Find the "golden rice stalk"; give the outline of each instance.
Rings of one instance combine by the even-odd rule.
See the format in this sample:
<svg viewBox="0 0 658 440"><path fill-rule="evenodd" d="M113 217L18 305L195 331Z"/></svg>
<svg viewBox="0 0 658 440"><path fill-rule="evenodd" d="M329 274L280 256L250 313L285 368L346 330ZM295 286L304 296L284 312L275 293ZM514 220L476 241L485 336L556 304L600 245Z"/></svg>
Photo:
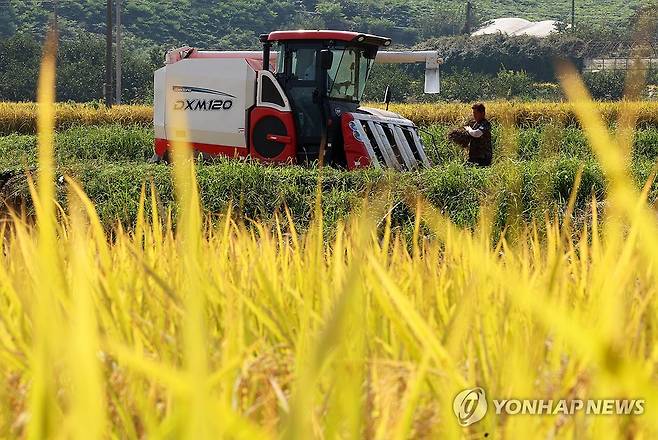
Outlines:
<svg viewBox="0 0 658 440"><path fill-rule="evenodd" d="M55 126L60 130L76 125L96 125L111 124L152 126L153 116L151 107L142 105L116 105L109 109L99 105L60 103L55 105ZM501 123L508 121L517 126L527 126L550 123L561 125L576 123L578 119L572 103L552 102L527 102L494 101L486 103L488 118L494 122ZM395 104L390 105L390 110L398 113L422 126L428 126L433 124L460 125L470 116L470 104L437 103ZM0 102L0 134L19 133L37 133L37 105L33 103L12 103ZM637 116L637 125L658 125L658 102L634 101L629 99L618 102L599 102L595 104L607 124L614 124L625 109L633 109ZM364 103L365 106L382 107L382 103Z"/></svg>
<svg viewBox="0 0 658 440"><path fill-rule="evenodd" d="M39 168L37 190L31 184L31 190L37 216L38 233L36 255L36 269L31 301L31 310L34 333L33 350L30 354L30 361L32 376L32 386L30 390L30 416L34 422L29 424L28 438L37 439L51 437L57 428L56 379L51 373L61 344L60 321L57 299L64 296L60 260L58 253L54 198L55 194L53 147L55 80L57 42L55 33L50 31L45 44L38 85L38 124ZM21 234L18 239L28 241L31 237Z"/></svg>

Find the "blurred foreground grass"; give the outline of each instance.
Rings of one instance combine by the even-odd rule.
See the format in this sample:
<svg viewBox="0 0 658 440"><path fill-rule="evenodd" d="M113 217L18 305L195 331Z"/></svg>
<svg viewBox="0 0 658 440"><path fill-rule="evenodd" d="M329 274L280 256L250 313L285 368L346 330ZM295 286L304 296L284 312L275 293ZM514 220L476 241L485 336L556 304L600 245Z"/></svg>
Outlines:
<svg viewBox="0 0 658 440"><path fill-rule="evenodd" d="M257 224L248 229L228 212L216 227L197 231L193 272L186 266L187 234L172 231L153 208L153 223L140 219L134 233L115 231L111 238L103 233L90 203L75 202L78 207L58 226L51 287L44 291L37 233L19 221L7 229L0 271L0 369L3 379L0 396L0 436L21 438L32 424L41 424L44 437L72 436L77 428L122 438L183 437L191 425L192 400L203 399L202 426L192 437L266 438L271 437L459 438L468 433L500 438L568 436L582 438L655 437L657 337L656 268L637 236L625 241L614 229L596 230L574 243L558 227L551 227L547 242L535 240L530 229L522 245L491 248L486 225L474 233L458 229L427 207L421 205L413 241L407 242L384 225L379 234L372 218L385 214L387 205L368 205L328 243L318 231L319 224L299 236L283 217L274 229ZM452 398L462 387L485 387L489 396L557 399L622 397L647 399L647 413L641 416L496 417L492 410L483 423L463 432L452 414ZM188 345L202 347L203 376L190 380ZM45 294L50 305L41 331L33 320ZM42 374L47 392L34 403L35 374ZM188 320L197 326L199 340L193 344L185 333ZM203 303L196 315L188 316L191 295ZM436 239L423 238L422 226L436 232ZM38 360L39 340L45 345L44 360ZM43 416L34 418L35 405L43 405ZM199 290L189 290L192 276ZM147 198L147 211L155 205Z"/></svg>

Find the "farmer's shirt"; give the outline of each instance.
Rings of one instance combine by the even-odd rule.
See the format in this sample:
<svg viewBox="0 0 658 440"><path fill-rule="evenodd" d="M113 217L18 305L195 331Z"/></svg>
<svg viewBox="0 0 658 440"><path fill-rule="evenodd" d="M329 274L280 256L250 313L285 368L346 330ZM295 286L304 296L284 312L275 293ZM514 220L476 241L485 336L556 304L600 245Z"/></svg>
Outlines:
<svg viewBox="0 0 658 440"><path fill-rule="evenodd" d="M491 124L487 119L483 119L481 122L473 121L470 122L467 130L471 138L469 145L469 160L480 159L484 159L491 160L492 156L492 147Z"/></svg>

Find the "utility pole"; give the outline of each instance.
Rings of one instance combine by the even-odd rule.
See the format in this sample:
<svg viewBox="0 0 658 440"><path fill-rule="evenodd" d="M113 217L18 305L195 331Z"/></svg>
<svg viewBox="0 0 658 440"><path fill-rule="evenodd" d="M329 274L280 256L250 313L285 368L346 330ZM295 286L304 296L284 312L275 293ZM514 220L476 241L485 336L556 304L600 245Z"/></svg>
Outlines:
<svg viewBox="0 0 658 440"><path fill-rule="evenodd" d="M108 108L112 107L113 96L112 89L112 46L113 42L112 35L112 0L106 0L106 50L105 81L104 90L105 104Z"/></svg>
<svg viewBox="0 0 658 440"><path fill-rule="evenodd" d="M116 89L116 104L121 104L122 98L122 41L121 18L121 8L122 0L116 0L116 81L115 85Z"/></svg>
<svg viewBox="0 0 658 440"><path fill-rule="evenodd" d="M571 27L573 33L575 30L575 0L572 0L571 19Z"/></svg>
<svg viewBox="0 0 658 440"><path fill-rule="evenodd" d="M472 30L473 18L472 20L473 9L472 2L469 0L466 3L466 17L464 27L461 33L470 35Z"/></svg>
<svg viewBox="0 0 658 440"><path fill-rule="evenodd" d="M54 0L53 3L54 24L54 29L57 36L59 30L58 27L58 0Z"/></svg>

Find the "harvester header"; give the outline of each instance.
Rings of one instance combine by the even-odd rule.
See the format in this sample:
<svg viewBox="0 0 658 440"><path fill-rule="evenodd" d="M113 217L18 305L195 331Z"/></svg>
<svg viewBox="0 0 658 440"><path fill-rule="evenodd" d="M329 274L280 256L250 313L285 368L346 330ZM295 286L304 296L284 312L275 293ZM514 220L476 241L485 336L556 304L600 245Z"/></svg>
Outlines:
<svg viewBox="0 0 658 440"><path fill-rule="evenodd" d="M439 93L439 60L436 51L379 51L392 43L389 38L355 32L322 30L275 31L260 36L263 51L207 51L184 47L169 51L166 56L166 65L155 72L154 122L156 135L154 160L166 159L171 141L183 140L192 144L193 148L204 155L247 156L266 162L293 163L306 163L318 160L328 164L351 169L370 166L412 169L430 165L414 123L394 113L359 106L373 62L392 63L426 63L425 91L429 93ZM186 126L176 126L176 121L184 121ZM173 112L185 112L183 118Z"/></svg>

